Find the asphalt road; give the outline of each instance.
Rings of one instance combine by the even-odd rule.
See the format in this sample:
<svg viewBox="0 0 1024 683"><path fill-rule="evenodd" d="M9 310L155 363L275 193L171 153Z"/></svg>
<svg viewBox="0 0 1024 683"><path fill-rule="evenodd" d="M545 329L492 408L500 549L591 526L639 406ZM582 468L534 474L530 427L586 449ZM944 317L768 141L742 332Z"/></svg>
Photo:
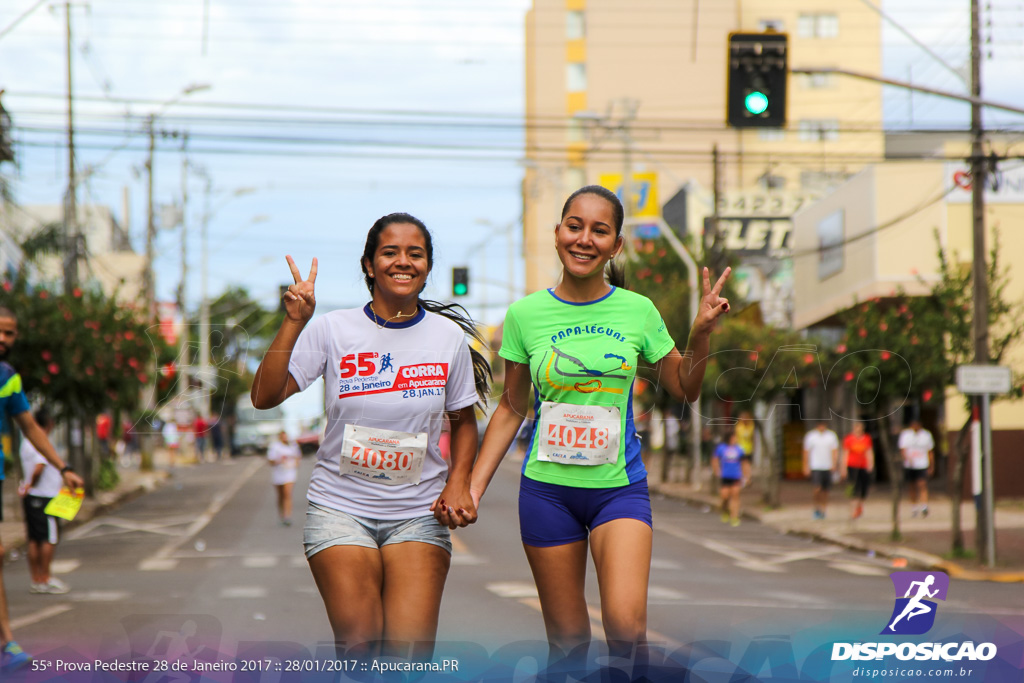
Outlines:
<svg viewBox="0 0 1024 683"><path fill-rule="evenodd" d="M24 558L8 562L4 570L14 631L20 643L40 659L72 658L76 652L85 659L195 656L214 661L250 650L299 657L331 654L329 625L301 550L303 493L314 458L304 457L297 489L297 524L288 528L278 524L268 468L259 456L178 469L166 485L70 532L59 546L54 569L74 590L63 596L31 595ZM650 639L671 649L709 639L736 642L778 637L809 647L837 632L861 633L861 638L876 637L894 606L889 562L825 544L783 535L750 521L735 529L721 523L715 513L656 496L654 545L649 604ZM490 652L514 642L540 647L544 630L532 580L518 536L516 504L518 465L508 461L499 471L482 507L480 523L459 531L442 609L439 642L475 642ZM1024 621L1024 602L1018 585L953 582L939 618L953 631L973 617ZM596 637L601 635L597 577L590 571L587 590Z"/></svg>

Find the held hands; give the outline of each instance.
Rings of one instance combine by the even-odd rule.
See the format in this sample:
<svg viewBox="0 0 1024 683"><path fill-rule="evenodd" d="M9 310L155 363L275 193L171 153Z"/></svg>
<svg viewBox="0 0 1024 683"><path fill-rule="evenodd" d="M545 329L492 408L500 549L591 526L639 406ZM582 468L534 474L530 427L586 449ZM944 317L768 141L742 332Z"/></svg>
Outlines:
<svg viewBox="0 0 1024 683"><path fill-rule="evenodd" d="M313 258L308 278L303 279L292 257L288 255L286 259L294 279L294 284L290 285L282 297L286 312L286 319L296 323L304 324L310 320L315 310L315 303L314 287L317 271L317 259Z"/></svg>
<svg viewBox="0 0 1024 683"><path fill-rule="evenodd" d="M694 333L708 335L713 331L719 317L728 312L730 307L728 300L720 296L725 283L730 275L732 269L728 266L712 288L709 270L706 266L703 270L703 294L693 326Z"/></svg>
<svg viewBox="0 0 1024 683"><path fill-rule="evenodd" d="M432 504L430 508L438 522L452 530L459 527L465 527L477 521L477 515L476 498L471 493L466 485L461 485L449 481L437 500Z"/></svg>

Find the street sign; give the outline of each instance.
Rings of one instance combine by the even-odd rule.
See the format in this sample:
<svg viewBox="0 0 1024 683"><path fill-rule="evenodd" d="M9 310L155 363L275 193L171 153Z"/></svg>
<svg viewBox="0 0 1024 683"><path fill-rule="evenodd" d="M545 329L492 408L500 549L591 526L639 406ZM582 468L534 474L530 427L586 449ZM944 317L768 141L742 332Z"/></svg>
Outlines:
<svg viewBox="0 0 1024 683"><path fill-rule="evenodd" d="M966 365L957 367L956 376L956 384L959 391L965 394L1005 394L1011 391L1012 374L1010 367L996 366Z"/></svg>

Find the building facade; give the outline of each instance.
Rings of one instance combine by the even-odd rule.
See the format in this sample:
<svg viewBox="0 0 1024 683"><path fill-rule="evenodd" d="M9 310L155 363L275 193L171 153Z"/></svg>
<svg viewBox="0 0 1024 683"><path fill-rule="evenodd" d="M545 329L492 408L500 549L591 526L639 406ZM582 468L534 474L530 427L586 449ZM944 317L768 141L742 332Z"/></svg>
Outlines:
<svg viewBox="0 0 1024 683"><path fill-rule="evenodd" d="M822 199L797 213L794 218L794 323L799 329L825 330L842 324L843 315L858 302L891 297L901 290L910 295L926 295L941 278L937 250L940 245L956 264L968 270L974 258L970 179L966 159L970 152L966 135L897 135L890 138L890 149L901 154L912 151L914 156L932 155L935 159L910 162L893 161L867 168ZM1011 276L1003 298L1012 302L1024 302L1024 235L1015 227L1024 223L1024 169L1005 161L985 192L986 243L991 250L998 229L1001 264ZM992 411L994 466L997 495L1024 496L1024 477L1020 476L1021 455L1024 451L1024 401L995 401ZM950 387L932 429L953 436L968 418L963 395ZM1019 371L1024 367L1024 344L1017 344L1000 362ZM1014 141L995 137L988 140L993 152L1003 155ZM940 442L940 450L947 453L950 447Z"/></svg>
<svg viewBox="0 0 1024 683"><path fill-rule="evenodd" d="M688 225L676 231L700 234L718 196L720 227L735 244L765 244L764 234L788 233L789 215L801 205L884 155L881 88L876 84L833 76L790 76L786 129L735 130L725 127L728 35L732 32L773 30L788 34L790 67L837 67L855 64L862 71L881 73L880 17L858 0L808 0L784 5L766 0L678 3L647 0L625 3L613 0L535 0L526 18L526 135L523 218L527 292L554 285L560 272L550 235L566 196L580 186L593 183L614 184L622 196L622 178L633 178L631 213L660 215L662 204L683 194ZM778 280L776 262L785 259L784 249L769 254L763 247L759 254L776 263L756 285L762 288Z"/></svg>

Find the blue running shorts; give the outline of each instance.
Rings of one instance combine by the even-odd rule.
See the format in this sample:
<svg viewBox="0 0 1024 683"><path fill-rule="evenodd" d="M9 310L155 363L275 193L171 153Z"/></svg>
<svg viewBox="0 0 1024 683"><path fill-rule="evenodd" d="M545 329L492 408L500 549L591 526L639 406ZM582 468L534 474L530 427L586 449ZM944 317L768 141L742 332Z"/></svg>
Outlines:
<svg viewBox="0 0 1024 683"><path fill-rule="evenodd" d="M620 487L606 488L581 488L540 482L523 476L520 481L519 512L521 536L524 544L535 547L550 547L567 544L586 539L589 532L601 524L617 519L636 519L653 528L649 491L646 480Z"/></svg>

